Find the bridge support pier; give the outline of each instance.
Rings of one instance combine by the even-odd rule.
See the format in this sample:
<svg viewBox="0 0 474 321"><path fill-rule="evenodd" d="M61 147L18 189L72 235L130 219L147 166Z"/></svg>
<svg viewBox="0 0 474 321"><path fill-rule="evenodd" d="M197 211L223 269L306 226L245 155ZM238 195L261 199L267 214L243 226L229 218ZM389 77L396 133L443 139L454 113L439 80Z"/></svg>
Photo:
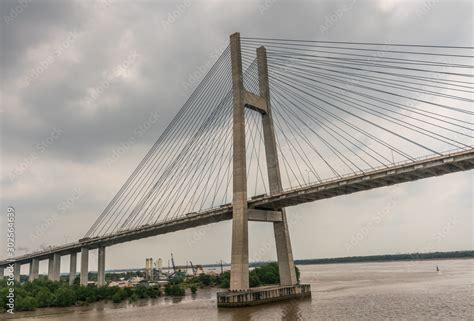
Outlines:
<svg viewBox="0 0 474 321"><path fill-rule="evenodd" d="M0 268L0 280L3 280L4 278L4 268L2 265Z"/></svg>
<svg viewBox="0 0 474 321"><path fill-rule="evenodd" d="M89 255L89 251L87 248L83 247L81 249L81 261L80 280L80 285L82 285L87 286L88 282L88 273Z"/></svg>
<svg viewBox="0 0 474 321"><path fill-rule="evenodd" d="M14 280L19 283L20 282L20 278L21 264L17 262L15 263L14 264L14 270L13 272L14 276Z"/></svg>
<svg viewBox="0 0 474 321"><path fill-rule="evenodd" d="M55 253L54 255L53 253L53 273L52 280L55 281L59 281L60 279L60 269L61 257L59 254Z"/></svg>
<svg viewBox="0 0 474 321"><path fill-rule="evenodd" d="M48 280L52 281L53 280L54 272L54 265L53 256L52 256L48 258Z"/></svg>
<svg viewBox="0 0 474 321"><path fill-rule="evenodd" d="M39 273L39 259L34 257L30 263L29 280L31 282L36 279L38 279Z"/></svg>
<svg viewBox="0 0 474 321"><path fill-rule="evenodd" d="M104 286L105 284L105 248L104 246L100 246L98 249L98 274L97 285L100 286Z"/></svg>
<svg viewBox="0 0 474 321"><path fill-rule="evenodd" d="M70 254L70 266L69 281L69 285L73 285L76 277L77 263L77 254L78 253L74 252Z"/></svg>

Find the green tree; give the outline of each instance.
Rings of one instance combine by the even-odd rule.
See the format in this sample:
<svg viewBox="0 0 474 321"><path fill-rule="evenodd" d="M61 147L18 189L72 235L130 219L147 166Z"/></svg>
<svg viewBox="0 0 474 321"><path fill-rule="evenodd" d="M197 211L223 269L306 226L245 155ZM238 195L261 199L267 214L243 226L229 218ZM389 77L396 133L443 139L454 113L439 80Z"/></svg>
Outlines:
<svg viewBox="0 0 474 321"><path fill-rule="evenodd" d="M298 284L300 281L300 272L299 268L295 266L295 270L297 281Z"/></svg>
<svg viewBox="0 0 474 321"><path fill-rule="evenodd" d="M206 274L200 274L198 278L201 283L205 286L207 286L211 285L212 281L212 279L210 275Z"/></svg>
<svg viewBox="0 0 474 321"><path fill-rule="evenodd" d="M148 291L146 286L139 284L134 289L134 294L139 298L148 298Z"/></svg>
<svg viewBox="0 0 474 321"><path fill-rule="evenodd" d="M113 294L112 299L114 303L118 303L124 300L127 296L127 295L124 289L122 288L120 288Z"/></svg>
<svg viewBox="0 0 474 321"><path fill-rule="evenodd" d="M63 307L73 305L75 302L75 295L73 290L68 287L62 287L64 288L60 288L56 291L55 296L54 305L57 306Z"/></svg>
<svg viewBox="0 0 474 321"><path fill-rule="evenodd" d="M258 275L255 271L250 271L249 276L249 283L250 287L257 287L261 285L261 282Z"/></svg>
<svg viewBox="0 0 474 321"><path fill-rule="evenodd" d="M273 263L268 263L256 268L254 270L257 275L259 279L261 284L278 284L280 279L279 276L278 264L275 262L271 262Z"/></svg>
<svg viewBox="0 0 474 321"><path fill-rule="evenodd" d="M147 293L149 297L154 298L155 298L161 295L161 291L160 291L159 287L151 287L147 288Z"/></svg>
<svg viewBox="0 0 474 321"><path fill-rule="evenodd" d="M22 297L18 296L15 301L15 310L18 311L30 311L35 309L38 305L36 299L30 296Z"/></svg>
<svg viewBox="0 0 474 321"><path fill-rule="evenodd" d="M0 283L0 311L8 309L6 305L8 302L7 296L9 291L7 287L5 282L5 287L2 283L4 282Z"/></svg>
<svg viewBox="0 0 474 321"><path fill-rule="evenodd" d="M91 303L96 301L96 290L97 288L93 286L80 286L76 288L76 297L77 301L88 302L86 303Z"/></svg>
<svg viewBox="0 0 474 321"><path fill-rule="evenodd" d="M167 285L165 288L165 294L171 296L184 296L185 294L185 290L181 287L178 285Z"/></svg>
<svg viewBox="0 0 474 321"><path fill-rule="evenodd" d="M38 305L38 307L47 307L52 306L52 305L54 301L54 295L47 289L49 288L42 288L37 292L36 297L36 298Z"/></svg>
<svg viewBox="0 0 474 321"><path fill-rule="evenodd" d="M230 288L230 272L228 271L226 271L221 275L219 285L222 288Z"/></svg>

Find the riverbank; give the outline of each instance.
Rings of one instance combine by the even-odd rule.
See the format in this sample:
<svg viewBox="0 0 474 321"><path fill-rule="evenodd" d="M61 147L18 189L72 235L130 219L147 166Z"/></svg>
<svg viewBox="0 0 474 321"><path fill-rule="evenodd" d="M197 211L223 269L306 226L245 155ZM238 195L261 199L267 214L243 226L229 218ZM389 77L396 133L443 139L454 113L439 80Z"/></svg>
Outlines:
<svg viewBox="0 0 474 321"><path fill-rule="evenodd" d="M470 259L474 258L474 251L469 251L464 251L439 252L419 253L395 254L364 256L341 257L337 258L311 259L303 259L295 260L295 264L300 265L332 264L337 263L342 263L383 262L412 261L448 259Z"/></svg>
<svg viewBox="0 0 474 321"><path fill-rule="evenodd" d="M118 276L106 274L106 281L109 285L98 287L94 284L84 286L78 284L78 277L71 286L68 280L50 281L44 276L31 282L24 282L14 286L14 305L9 300L7 295L10 290L7 286L7 280L0 280L0 311L7 311L11 309L18 311L30 311L39 308L57 307L80 306L88 305L95 302L112 300L115 304L126 300L133 302L139 299L156 298L164 295L174 297L184 296L188 292L194 294L200 289L208 287L218 287L224 289L228 289L230 285L230 275L229 270L219 274L211 274L203 273L186 276L183 272L181 278L170 277L167 284L163 286L152 279L148 280L143 278L133 283L123 283L125 286L120 286L115 282L110 282ZM249 271L250 287L256 287L264 285L275 285L281 283L277 263L268 263ZM296 277L299 281L299 270L295 267Z"/></svg>
<svg viewBox="0 0 474 321"><path fill-rule="evenodd" d="M199 289L197 294L176 298L161 297L154 299L140 299L135 302L109 303L98 302L85 307L42 309L30 312L19 312L8 319L27 321L81 321L85 320L96 321L138 320L143 321L162 319L169 321L216 321L299 320L414 320L468 320L472 319L473 285L472 272L474 268L474 259L454 260L356 263L349 266L342 264L306 265L300 266L301 282L311 284L312 292L312 299L296 300L246 308L232 309L218 309L216 305L216 294L220 289L213 288ZM440 268L440 272L434 271L437 264Z"/></svg>

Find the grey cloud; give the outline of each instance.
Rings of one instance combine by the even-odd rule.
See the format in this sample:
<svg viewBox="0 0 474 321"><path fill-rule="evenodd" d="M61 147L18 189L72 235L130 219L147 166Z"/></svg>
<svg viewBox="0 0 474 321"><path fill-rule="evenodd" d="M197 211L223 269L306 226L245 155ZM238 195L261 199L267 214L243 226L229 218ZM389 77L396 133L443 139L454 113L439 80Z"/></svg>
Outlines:
<svg viewBox="0 0 474 321"><path fill-rule="evenodd" d="M87 1L34 1L28 4L18 16L7 24L3 19L18 5L18 1L8 0L0 2L1 72L1 142L3 166L1 188L10 193L2 193L1 204L17 204L25 214L18 220L21 225L19 239L25 239L78 185L85 184L82 177L87 170L91 181L86 192L64 220L59 222L43 240L49 243L62 242L65 234L81 237L136 165L191 93L192 88L183 85L198 66L207 65L211 53L228 41L228 35L239 30L243 36L276 38L313 39L464 45L473 45L472 18L473 3L469 1L437 1L425 11L430 1L392 2L394 6L386 8L378 1L198 1L156 1L106 1L94 3ZM295 222L292 228L296 257L345 255L343 250L328 245L324 250L306 249L303 235L322 233L329 239L338 228L337 221L349 222L344 229L346 241L354 231L350 226L362 226L368 217L362 213L375 211L364 201L375 198L385 199L385 190L374 194L367 193L306 206L290 211L301 212L305 223ZM158 120L146 134L110 168L106 166L106 160L117 146L128 139L153 111L159 114ZM36 145L46 138L55 127L65 131L16 181L9 180L8 173L27 156L36 151ZM117 76L104 85L110 75L134 51L139 56L123 76ZM51 55L55 58L25 87L18 83ZM405 194L429 198L429 193L417 193L420 186L427 188L431 184L427 181L401 187ZM228 248L219 248L201 258L212 261L228 256ZM373 235L380 237L403 224L395 220L394 226L389 222ZM466 201L466 193L461 191L455 197L463 206L458 210L469 211L473 204ZM83 102L102 86L103 91L91 103L88 110ZM70 44L55 56L55 50L66 42L71 33L76 34ZM215 227L220 237L228 237L228 225ZM393 242L381 242L379 253L392 248ZM359 202L356 211L360 216L349 215L352 202ZM409 237L414 240L430 236L431 230L420 237L413 230ZM146 254L139 252L131 263L137 266ZM176 243L185 232L163 238ZM366 244L366 250L355 254L372 253L379 250ZM323 34L320 29L328 20L335 20ZM70 167L70 174L62 181L54 172L66 173ZM334 209L334 213L312 216L319 209L329 211ZM192 255L193 251L180 244L183 255ZM400 240L399 250L411 249L410 245ZM341 6L352 4L352 8L341 15ZM468 173L459 175L463 181L473 177ZM121 265L116 255L111 266ZM317 236L310 236L316 242L326 241ZM470 245L464 230L463 244ZM455 184L453 180L443 178L443 182ZM253 241L261 240L264 236L253 236ZM159 248L164 251L169 247L162 243ZM34 187L36 194L32 194L28 187ZM327 232L318 226L321 221ZM42 184L39 175L48 182ZM67 222L75 222L72 229Z"/></svg>

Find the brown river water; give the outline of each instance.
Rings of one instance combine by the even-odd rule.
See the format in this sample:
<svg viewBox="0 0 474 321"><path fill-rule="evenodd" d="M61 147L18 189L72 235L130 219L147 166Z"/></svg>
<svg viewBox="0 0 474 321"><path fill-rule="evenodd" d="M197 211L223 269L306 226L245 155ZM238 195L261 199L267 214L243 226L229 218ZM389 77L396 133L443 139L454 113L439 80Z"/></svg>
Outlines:
<svg viewBox="0 0 474 321"><path fill-rule="evenodd" d="M228 309L216 309L216 293L219 289L200 289L196 295L187 294L184 298L171 298L163 297L131 303L126 302L118 304L100 302L86 307L54 308L40 309L33 312L16 313L12 320L61 320L76 321L90 320L97 321L140 320L174 320L199 321L226 320L233 321L256 320L445 320L474 320L473 312L474 298L473 284L474 280L474 259L460 260L413 261L401 262L365 263L318 265L300 265L302 283L310 283L312 288L312 298L275 303L248 308ZM440 271L436 273L436 265L439 265Z"/></svg>

